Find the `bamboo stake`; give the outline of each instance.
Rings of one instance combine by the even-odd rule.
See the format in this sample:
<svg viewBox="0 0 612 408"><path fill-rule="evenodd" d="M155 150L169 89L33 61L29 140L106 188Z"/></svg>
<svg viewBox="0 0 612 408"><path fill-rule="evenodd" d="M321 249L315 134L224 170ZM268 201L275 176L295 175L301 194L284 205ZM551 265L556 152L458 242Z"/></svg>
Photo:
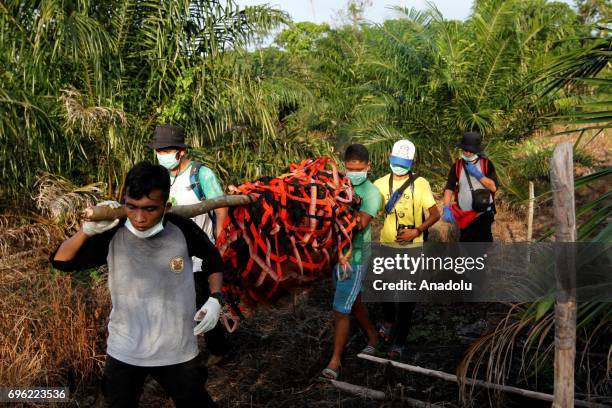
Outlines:
<svg viewBox="0 0 612 408"><path fill-rule="evenodd" d="M455 375L444 372L411 365L387 359L364 354L358 354L359 358L383 364L389 364L398 368L452 382L459 383L459 378ZM517 387L507 386L470 378L466 378L465 381L468 384L498 391L502 391L535 399L547 401L553 401L554 395L523 389ZM598 408L610 408L610 406L579 400L574 400L575 406Z"/></svg>
<svg viewBox="0 0 612 408"><path fill-rule="evenodd" d="M375 390L369 388L348 383L336 380L330 380L330 383L340 390L359 396L376 400L385 400L386 396L384 392ZM442 408L438 405L407 397L403 397L402 400L407 406L415 408Z"/></svg>
<svg viewBox="0 0 612 408"><path fill-rule="evenodd" d="M554 372L554 393L553 408L560 408L571 407L574 400L574 372L576 349L576 308L574 268L575 264L575 254L570 246L561 248L556 243L555 258L555 265L558 293L555 305L555 349ZM551 179L555 220L555 242L576 242L576 228L572 145L568 141L560 144L555 148L551 162Z"/></svg>
<svg viewBox="0 0 612 408"><path fill-rule="evenodd" d="M385 393L383 392L360 386L337 380L330 380L330 383L339 389L361 397L368 398L375 400L385 400Z"/></svg>
<svg viewBox="0 0 612 408"><path fill-rule="evenodd" d="M171 207L168 212L180 215L187 218L192 218L198 215L203 214L218 208L238 206L243 205L247 205L253 202L254 198L249 195L226 195L210 199L208 199L196 204L175 206ZM124 206L115 209L107 206L96 206L85 209L81 214L81 218L87 221L96 221L120 219L126 217L126 210Z"/></svg>
<svg viewBox="0 0 612 408"><path fill-rule="evenodd" d="M534 206L534 184L531 180L529 183L529 205L528 209L527 232L527 242L532 242L533 228Z"/></svg>
<svg viewBox="0 0 612 408"><path fill-rule="evenodd" d="M410 407L417 408L442 408L442 405L434 404L427 402L422 401L407 397L403 397L401 401L407 404L405 405Z"/></svg>

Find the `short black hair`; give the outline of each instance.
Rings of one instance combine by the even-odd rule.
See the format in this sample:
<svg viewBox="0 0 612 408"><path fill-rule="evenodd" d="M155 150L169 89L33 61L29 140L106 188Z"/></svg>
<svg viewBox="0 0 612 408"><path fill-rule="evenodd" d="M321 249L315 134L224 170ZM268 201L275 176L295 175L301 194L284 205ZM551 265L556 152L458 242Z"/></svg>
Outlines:
<svg viewBox="0 0 612 408"><path fill-rule="evenodd" d="M353 144L348 146L345 152L344 157L344 161L351 161L353 160L362 161L368 164L369 160L369 153L367 149L364 145L360 144Z"/></svg>
<svg viewBox="0 0 612 408"><path fill-rule="evenodd" d="M134 199L139 199L145 196L150 198L149 194L155 190L160 190L163 196L164 202L168 201L170 190L170 179L168 170L162 166L153 164L147 161L142 161L133 166L128 173L125 180L124 190L124 194Z"/></svg>

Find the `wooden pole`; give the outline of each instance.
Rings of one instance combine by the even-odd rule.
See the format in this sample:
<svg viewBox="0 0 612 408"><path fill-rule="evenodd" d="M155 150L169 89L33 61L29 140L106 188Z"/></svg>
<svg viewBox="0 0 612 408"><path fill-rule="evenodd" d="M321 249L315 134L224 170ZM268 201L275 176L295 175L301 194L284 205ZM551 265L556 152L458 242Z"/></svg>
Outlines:
<svg viewBox="0 0 612 408"><path fill-rule="evenodd" d="M534 205L534 183L531 181L529 181L529 204L528 209L527 232L527 242L532 242L533 230Z"/></svg>
<svg viewBox="0 0 612 408"><path fill-rule="evenodd" d="M362 397L380 401L385 400L386 396L384 392L360 386L337 380L330 380L331 384L338 389ZM407 397L403 397L401 399L405 406L416 408L441 408L441 406Z"/></svg>
<svg viewBox="0 0 612 408"><path fill-rule="evenodd" d="M429 376L443 380L452 382L459 383L459 379L456 375L436 370L429 369L369 355L363 354L358 354L359 358L383 364L389 364L395 367L409 371ZM528 390L522 389L517 387L507 386L470 378L463 380L468 384L494 390L507 392L525 397L546 401L553 401L554 395ZM609 408L609 406L580 400L573 400L574 405L569 405L570 407L577 406L575 407Z"/></svg>
<svg viewBox="0 0 612 408"><path fill-rule="evenodd" d="M554 393L553 408L564 408L573 406L574 398L574 373L576 349L576 309L575 286L575 252L571 246L561 247L562 243L566 242L571 243L576 241L576 227L572 143L565 142L560 144L555 148L551 162L551 180L555 221L555 239L556 243L555 258L555 268L557 279L558 294L555 305L555 346L554 369Z"/></svg>
<svg viewBox="0 0 612 408"><path fill-rule="evenodd" d="M250 195L225 195L219 197L205 200L195 204L175 206L171 207L169 211L171 213L180 215L186 218L192 218L198 215L203 214L218 208L231 207L250 204L256 199ZM113 208L106 206L96 206L87 208L81 213L81 218L86 221L96 221L120 219L126 217L126 210L124 206Z"/></svg>
<svg viewBox="0 0 612 408"><path fill-rule="evenodd" d="M330 380L330 383L335 387L339 389L365 398L369 398L375 400L385 400L385 393L380 391L375 390L365 387L356 385L341 381L335 380Z"/></svg>

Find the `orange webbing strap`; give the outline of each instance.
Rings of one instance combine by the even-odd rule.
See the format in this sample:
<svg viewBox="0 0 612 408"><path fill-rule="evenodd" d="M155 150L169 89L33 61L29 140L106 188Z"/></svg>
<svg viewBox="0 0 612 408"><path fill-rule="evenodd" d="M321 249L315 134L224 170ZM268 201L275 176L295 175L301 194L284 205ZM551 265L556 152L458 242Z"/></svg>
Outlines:
<svg viewBox="0 0 612 408"><path fill-rule="evenodd" d="M245 183L237 187L231 186L229 191L253 196L256 200L251 205L231 208L217 242L221 255L233 274L226 279L233 287L231 292L238 296L245 296L254 301L269 299L278 291L282 282L297 273L297 279L302 282L318 278L332 260L329 254L336 250L339 263L343 266L347 265L352 251L352 237L356 222L352 188L348 179L339 173L331 157L323 157L315 160L309 159L289 166L290 172L273 179ZM314 253L320 254L315 260Z"/></svg>

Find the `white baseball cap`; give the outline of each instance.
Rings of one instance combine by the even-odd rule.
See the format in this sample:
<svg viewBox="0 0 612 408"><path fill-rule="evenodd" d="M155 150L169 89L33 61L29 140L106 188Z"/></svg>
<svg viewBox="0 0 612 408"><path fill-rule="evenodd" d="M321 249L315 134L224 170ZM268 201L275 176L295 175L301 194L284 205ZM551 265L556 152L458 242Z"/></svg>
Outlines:
<svg viewBox="0 0 612 408"><path fill-rule="evenodd" d="M411 169L416 149L415 146L411 141L403 139L396 142L392 149L390 160L390 164L400 166Z"/></svg>

